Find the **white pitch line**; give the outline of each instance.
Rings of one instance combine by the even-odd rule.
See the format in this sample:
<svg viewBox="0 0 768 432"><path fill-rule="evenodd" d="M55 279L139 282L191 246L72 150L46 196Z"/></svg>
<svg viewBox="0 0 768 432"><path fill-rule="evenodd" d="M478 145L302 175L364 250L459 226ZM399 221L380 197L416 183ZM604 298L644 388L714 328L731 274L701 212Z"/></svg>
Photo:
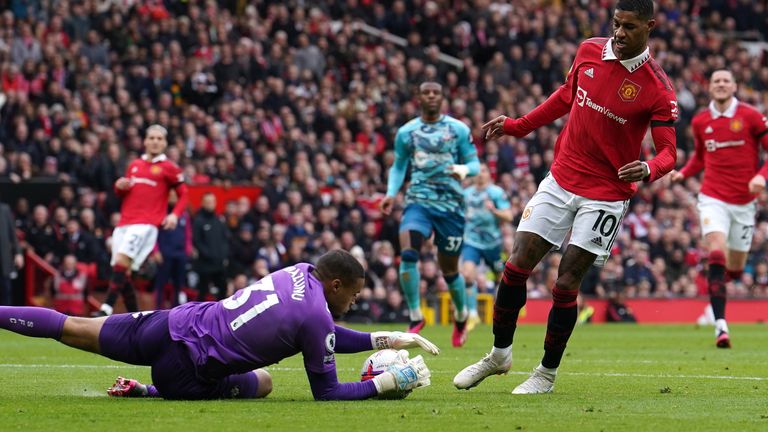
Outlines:
<svg viewBox="0 0 768 432"><path fill-rule="evenodd" d="M626 377L649 378L707 379L741 380L756 381L768 381L768 377L736 376L702 375L685 375L663 374L647 374L625 373L597 373L575 372L565 372L561 375L601 377ZM304 372L304 368L274 367L267 367L268 370L296 372ZM530 371L509 371L508 374L515 375L530 375ZM431 370L433 374L451 374L456 373L451 371ZM339 369L341 370L352 371L357 369Z"/></svg>
<svg viewBox="0 0 768 432"><path fill-rule="evenodd" d="M650 374L609 372L601 373L575 372L565 372L561 375L566 375L596 377L617 377L640 378L661 378L684 379L709 379L732 380L763 381L768 381L768 377L740 376L702 375L668 374ZM117 369L140 368L145 366L127 365L86 365L50 364L0 364L0 369L5 368L15 368L19 369L34 368L84 369ZM275 371L296 372L304 372L305 368L281 367L267 367L266 369ZM529 375L530 371L509 371L508 373L514 375ZM337 368L337 370L347 372L355 371L358 369L350 368ZM455 373L449 371L432 370L432 373L442 374Z"/></svg>
<svg viewBox="0 0 768 432"><path fill-rule="evenodd" d="M78 365L56 364L0 364L0 368L49 368L72 369L123 369L132 367L136 368L144 366L126 365Z"/></svg>

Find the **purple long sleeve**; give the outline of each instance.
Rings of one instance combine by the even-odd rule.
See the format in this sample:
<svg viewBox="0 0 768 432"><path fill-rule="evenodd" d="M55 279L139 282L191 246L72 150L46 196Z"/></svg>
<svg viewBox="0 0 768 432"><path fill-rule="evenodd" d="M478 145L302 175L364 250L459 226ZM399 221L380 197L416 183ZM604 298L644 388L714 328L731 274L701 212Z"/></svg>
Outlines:
<svg viewBox="0 0 768 432"><path fill-rule="evenodd" d="M358 382L339 383L336 374L335 370L333 371L320 374L307 371L311 389L315 400L357 400L368 399L378 394L373 380Z"/></svg>
<svg viewBox="0 0 768 432"><path fill-rule="evenodd" d="M335 325L335 334L336 336L335 353L356 353L364 351L368 351L373 349L370 333L361 332Z"/></svg>

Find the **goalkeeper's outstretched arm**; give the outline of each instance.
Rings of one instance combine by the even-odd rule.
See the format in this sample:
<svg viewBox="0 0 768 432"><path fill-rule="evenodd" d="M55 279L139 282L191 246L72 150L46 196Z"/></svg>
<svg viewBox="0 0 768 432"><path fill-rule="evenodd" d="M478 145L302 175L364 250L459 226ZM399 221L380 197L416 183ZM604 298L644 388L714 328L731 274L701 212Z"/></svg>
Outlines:
<svg viewBox="0 0 768 432"><path fill-rule="evenodd" d="M398 332L392 332L384 331L369 333L357 331L336 325L335 330L336 340L335 353L354 353L371 350L393 349L420 348L434 355L440 354L439 348L434 344L425 338L417 334Z"/></svg>

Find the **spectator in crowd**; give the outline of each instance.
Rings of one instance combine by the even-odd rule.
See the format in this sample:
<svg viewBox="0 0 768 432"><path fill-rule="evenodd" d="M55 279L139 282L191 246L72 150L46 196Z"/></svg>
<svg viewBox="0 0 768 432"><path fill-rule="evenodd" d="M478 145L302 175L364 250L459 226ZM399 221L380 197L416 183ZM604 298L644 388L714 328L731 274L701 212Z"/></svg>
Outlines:
<svg viewBox="0 0 768 432"><path fill-rule="evenodd" d="M66 228L65 233L60 242L58 254L60 258L57 262L62 262L65 255L73 254L79 262L86 263L96 263L98 252L95 239L91 234L83 230L78 220L72 218L66 224Z"/></svg>
<svg viewBox="0 0 768 432"><path fill-rule="evenodd" d="M87 274L78 267L78 260L75 255L69 254L63 257L61 266L54 279L54 283L53 306L55 310L64 314L74 316L82 316L85 312L85 298L88 279Z"/></svg>
<svg viewBox="0 0 768 432"><path fill-rule="evenodd" d="M24 264L24 259L15 230L13 215L9 206L5 202L0 202L0 304L7 305L13 304L12 279L14 279L18 270L22 268Z"/></svg>
<svg viewBox="0 0 768 432"><path fill-rule="evenodd" d="M193 257L194 255L193 270L198 274L198 301L206 301L212 285L216 288L215 297L221 301L227 294L226 268L228 264L229 254L229 236L227 228L216 213L216 196L210 192L203 195L201 207L193 219L192 232L192 239L194 248Z"/></svg>
<svg viewBox="0 0 768 432"><path fill-rule="evenodd" d="M232 276L249 273L250 267L258 255L258 245L254 236L254 226L246 221L240 224L237 236L233 239L230 245L229 262L229 274Z"/></svg>
<svg viewBox="0 0 768 432"><path fill-rule="evenodd" d="M38 205L34 207L32 219L29 225L23 228L25 241L28 247L49 263L54 263L54 253L56 249L56 236L53 228L50 223L48 209L42 205Z"/></svg>
<svg viewBox="0 0 768 432"><path fill-rule="evenodd" d="M179 298L182 289L186 284L187 264L192 248L192 227L191 218L188 212L184 211L179 218L178 223L174 229L162 230L158 233L158 237L156 247L152 257L159 265L153 281L153 287L155 292L157 309L165 309L166 292L165 287L169 281L173 288L170 298L171 307L178 306L180 302ZM171 191L169 198L168 212L171 212L177 202L178 198L175 192Z"/></svg>

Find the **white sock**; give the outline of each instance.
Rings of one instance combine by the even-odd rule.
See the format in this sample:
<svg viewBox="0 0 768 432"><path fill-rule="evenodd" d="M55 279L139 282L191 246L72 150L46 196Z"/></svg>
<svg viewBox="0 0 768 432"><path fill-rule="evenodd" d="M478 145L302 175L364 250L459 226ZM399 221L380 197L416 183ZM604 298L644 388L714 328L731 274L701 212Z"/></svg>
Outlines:
<svg viewBox="0 0 768 432"><path fill-rule="evenodd" d="M550 376L554 377L557 373L557 368L548 368L544 367L541 363L536 368L538 371Z"/></svg>
<svg viewBox="0 0 768 432"><path fill-rule="evenodd" d="M113 311L113 307L105 303L101 305L100 310L109 316L110 315L112 315Z"/></svg>
<svg viewBox="0 0 768 432"><path fill-rule="evenodd" d="M479 318L479 314L477 310L475 309L469 311L469 317L472 318Z"/></svg>
<svg viewBox="0 0 768 432"><path fill-rule="evenodd" d="M410 320L413 321L419 321L423 320L423 316L422 312L420 308L416 308L418 309L413 309L409 310Z"/></svg>
<svg viewBox="0 0 768 432"><path fill-rule="evenodd" d="M468 314L467 307L463 308L461 312L454 310L454 317L455 321L459 322L463 322L467 320Z"/></svg>
<svg viewBox="0 0 768 432"><path fill-rule="evenodd" d="M728 326L725 319L719 319L717 320L716 321L716 329L718 333L720 332L724 332L729 333Z"/></svg>
<svg viewBox="0 0 768 432"><path fill-rule="evenodd" d="M494 346L492 349L491 354L492 359L498 363L502 363L506 361L511 358L512 352L512 346L510 345L505 348L499 348Z"/></svg>

